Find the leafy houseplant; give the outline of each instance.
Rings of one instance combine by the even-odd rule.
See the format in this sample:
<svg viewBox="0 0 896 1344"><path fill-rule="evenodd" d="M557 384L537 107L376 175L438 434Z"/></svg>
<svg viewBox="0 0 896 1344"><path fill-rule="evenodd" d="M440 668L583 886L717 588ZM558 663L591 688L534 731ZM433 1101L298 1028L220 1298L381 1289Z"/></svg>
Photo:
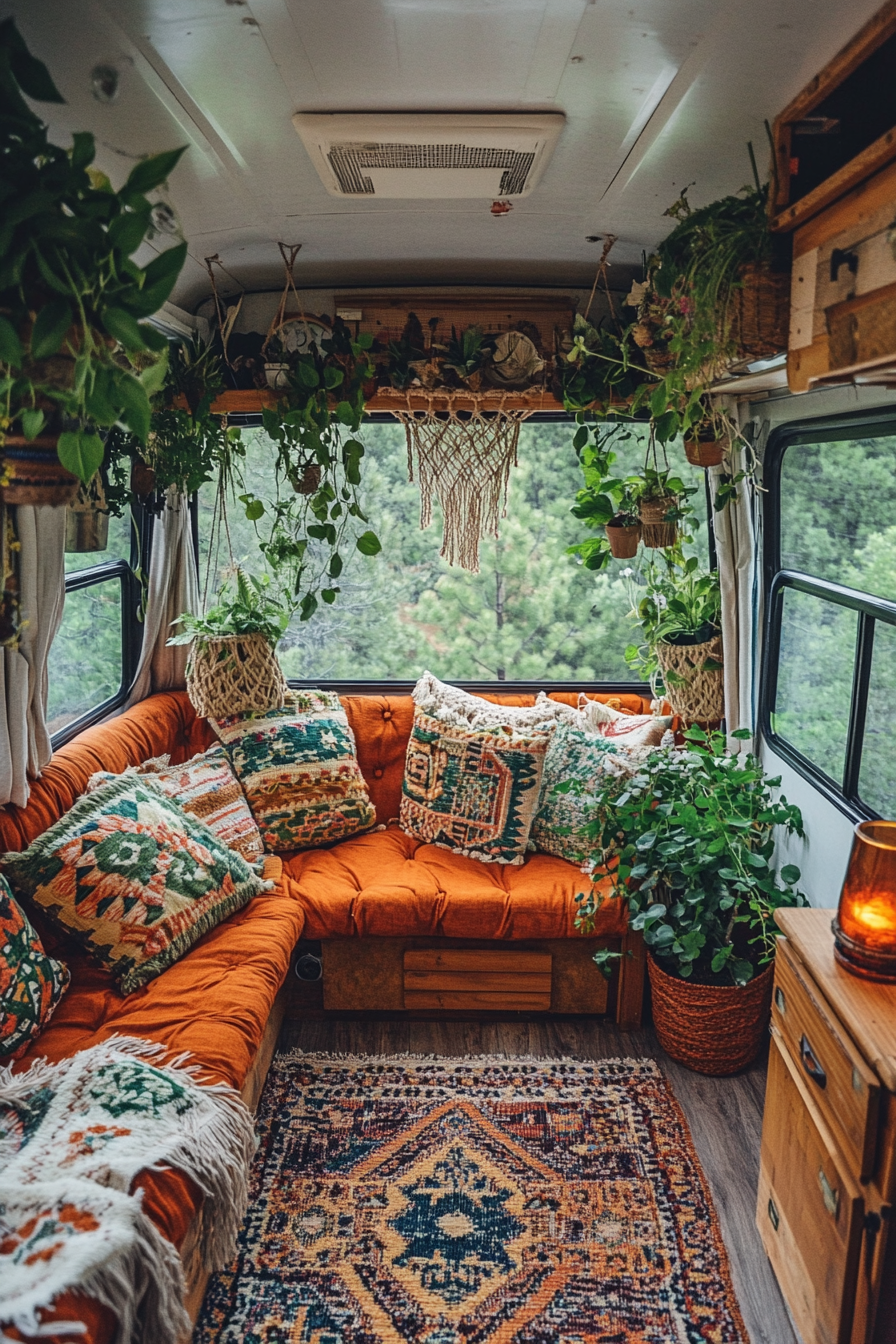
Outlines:
<svg viewBox="0 0 896 1344"><path fill-rule="evenodd" d="M566 409L572 412L594 410L599 415L607 415L631 404L647 375L636 348L625 333L619 333L591 326L583 315L575 314L572 347L558 359L558 391Z"/></svg>
<svg viewBox="0 0 896 1344"><path fill-rule="evenodd" d="M775 828L803 836L801 812L775 793L781 780L767 778L757 757L727 753L724 736L694 728L685 733L686 746L654 749L635 777L608 777L595 795L595 820L585 829L604 854L591 873L594 881L610 878L613 894L627 900L631 928L642 932L654 965L663 973L663 995L673 994L671 1011L658 1015L655 993L654 1016L661 1042L674 1058L709 1072L728 1072L749 1062L758 1049L767 1018L770 967L776 950L775 909L806 903L794 887L801 873L791 864L775 872ZM758 1015L758 1033L748 1042L742 1036L738 1005L747 999L735 992L764 976L757 988L766 1010ZM603 898L596 886L579 898L578 926L587 933ZM728 1058L715 1051L713 1033L723 1039L730 1031L733 1048ZM695 992L700 1004L696 1025L686 1009ZM708 1040L703 1057L693 1046L697 1036ZM720 1017L709 1026L706 1017L718 1004ZM679 1002L674 1002L674 982L682 986ZM614 953L601 955L605 971ZM738 730L736 737L749 738L747 730Z"/></svg>
<svg viewBox="0 0 896 1344"><path fill-rule="evenodd" d="M168 640L169 645L192 645L186 670L187 688L192 704L200 717L217 717L249 710L262 711L283 704L287 686L275 654L275 646L284 633L291 617L291 606L276 593L269 575L253 576L237 567L221 586L216 602L202 615L184 614L173 623L183 628Z"/></svg>
<svg viewBox="0 0 896 1344"><path fill-rule="evenodd" d="M632 614L640 624L645 641L640 645L630 644L624 652L628 666L650 681L654 694L658 694L660 679L674 711L689 719L716 720L722 717L721 648L721 593L717 571L702 572L696 557L685 558L679 546L665 553L664 560L648 567L646 587L635 591Z"/></svg>
<svg viewBox="0 0 896 1344"><path fill-rule="evenodd" d="M91 167L96 149L91 134L75 133L70 151L50 143L47 126L31 111L21 94L42 102L64 102L43 64L31 56L12 19L0 23L0 203L4 212L0 237L0 433L4 434L7 466L55 451L63 468L86 484L100 466L104 451L99 431L121 422L143 443L149 434L151 372L138 373L115 352L120 346L129 356L165 349L165 338L144 323L168 298L186 257L186 243L171 247L141 269L130 259L152 229L152 204L146 195L167 179L183 151L179 149L139 161L117 193L105 176Z"/></svg>
<svg viewBox="0 0 896 1344"><path fill-rule="evenodd" d="M257 524L262 554L271 570L282 578L303 621L311 618L321 601L332 605L340 591L337 581L344 567L342 553L354 522L368 522L358 499L364 446L357 436L365 410L365 385L374 373L368 354L372 339L367 333L352 341L345 328L333 330L335 335L295 357L286 392L277 407L263 410L263 426L277 448L274 501L268 503L248 491L240 496L248 518ZM369 528L354 539L357 549L370 557L382 550L378 538Z"/></svg>

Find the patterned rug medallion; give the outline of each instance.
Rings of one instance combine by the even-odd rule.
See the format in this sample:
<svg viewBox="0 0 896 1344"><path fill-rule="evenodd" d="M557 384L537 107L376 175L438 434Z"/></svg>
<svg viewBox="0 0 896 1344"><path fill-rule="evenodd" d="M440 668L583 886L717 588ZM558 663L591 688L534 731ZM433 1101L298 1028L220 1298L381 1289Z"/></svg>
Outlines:
<svg viewBox="0 0 896 1344"><path fill-rule="evenodd" d="M748 1344L714 1210L681 1111L656 1064L643 1058L584 1062L499 1058L340 1057L296 1054L275 1057L259 1113L260 1146L254 1169L250 1210L233 1265L212 1279L194 1339L199 1344L614 1344Z"/></svg>

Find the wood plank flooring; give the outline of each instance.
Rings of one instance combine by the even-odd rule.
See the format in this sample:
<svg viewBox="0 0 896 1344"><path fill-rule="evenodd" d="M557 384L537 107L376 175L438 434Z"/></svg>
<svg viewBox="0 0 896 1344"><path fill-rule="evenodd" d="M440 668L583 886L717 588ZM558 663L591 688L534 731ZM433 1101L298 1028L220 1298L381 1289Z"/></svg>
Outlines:
<svg viewBox="0 0 896 1344"><path fill-rule="evenodd" d="M410 1020L383 1015L329 1017L316 1013L285 1021L278 1048L356 1054L395 1054L404 1052L450 1056L481 1054L510 1056L527 1055L592 1059L620 1056L638 1056L656 1059L664 1070L685 1113L704 1172L708 1178L730 1260L734 1284L752 1344L794 1344L798 1342L754 1224L760 1138L766 1067L764 1059L736 1078L721 1079L703 1077L678 1066L661 1051L650 1027L627 1032L602 1019L564 1018L488 1021Z"/></svg>

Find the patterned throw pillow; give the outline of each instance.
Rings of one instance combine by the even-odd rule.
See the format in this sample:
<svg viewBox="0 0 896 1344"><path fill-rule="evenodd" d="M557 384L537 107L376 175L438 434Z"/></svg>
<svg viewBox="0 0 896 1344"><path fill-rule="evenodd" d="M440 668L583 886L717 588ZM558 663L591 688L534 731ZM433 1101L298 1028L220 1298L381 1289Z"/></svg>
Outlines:
<svg viewBox="0 0 896 1344"><path fill-rule="evenodd" d="M217 745L179 765L170 765L168 758L154 758L125 772L152 776L166 794L181 806L186 813L199 819L230 848L255 867L263 859L264 849L260 834L223 746ZM98 772L92 776L88 784L88 792L92 792L101 783L116 776L107 772Z"/></svg>
<svg viewBox="0 0 896 1344"><path fill-rule="evenodd" d="M540 800L531 835L532 845L540 851L581 864L599 852L599 845L581 833L583 828L598 816L594 791L605 783L607 775L634 774L642 760L661 743L672 722L671 717L622 714L606 707L598 702L589 702L577 721L568 719L560 723L552 736L545 759ZM572 780L576 787L568 792L556 792L556 785ZM590 719L591 727L580 726L589 722L588 709L597 706L597 715ZM632 725L626 733L624 722L627 718Z"/></svg>
<svg viewBox="0 0 896 1344"><path fill-rule="evenodd" d="M471 728L445 722L417 706L407 753L399 822L404 831L415 838L487 863L520 864L524 861L531 825L537 808L544 758L550 734L511 727Z"/></svg>
<svg viewBox="0 0 896 1344"><path fill-rule="evenodd" d="M453 726L481 730L497 729L502 732L512 729L522 733L549 734L566 709L573 714L578 712L549 699L541 692L534 705L517 707L492 702L440 681L428 671L423 673L413 692L414 703L423 712Z"/></svg>
<svg viewBox="0 0 896 1344"><path fill-rule="evenodd" d="M59 929L79 943L112 973L122 994L129 994L173 964L203 935L270 886L199 821L186 815L150 777L132 774L114 778L78 800L72 809L21 853L7 853L0 858L15 891L40 906Z"/></svg>
<svg viewBox="0 0 896 1344"><path fill-rule="evenodd" d="M284 706L261 713L247 712L209 721L225 746L267 850L275 852L303 849L341 839L373 826L376 817L357 760L355 739L337 694L312 690L289 692Z"/></svg>
<svg viewBox="0 0 896 1344"><path fill-rule="evenodd" d="M66 965L45 954L38 937L13 895L6 879L0 875L0 1059L18 1058L47 1024L70 980L70 974Z"/></svg>

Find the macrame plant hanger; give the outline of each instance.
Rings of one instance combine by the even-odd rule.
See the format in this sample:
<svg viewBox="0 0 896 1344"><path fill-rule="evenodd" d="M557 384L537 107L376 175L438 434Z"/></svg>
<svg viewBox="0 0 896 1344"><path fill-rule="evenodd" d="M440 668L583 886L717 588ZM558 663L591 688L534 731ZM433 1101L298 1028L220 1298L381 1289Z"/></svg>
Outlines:
<svg viewBox="0 0 896 1344"><path fill-rule="evenodd" d="M287 316L287 304L290 293L295 297L298 313L304 326L307 340L311 343L311 334L302 303L295 285L294 276L294 265L302 244L287 245L279 241L278 245L284 265L285 275L284 286L275 315L270 324L261 352L266 356L269 343L292 318Z"/></svg>
<svg viewBox="0 0 896 1344"><path fill-rule="evenodd" d="M532 409L506 408L504 393L497 409L486 411L480 394L463 393L464 404L473 403L472 410L457 410L452 393L427 393L428 408L420 413L409 407L393 411L397 419L404 425L407 443L409 480L414 481L415 460L421 495L420 527L424 530L432 521L432 499L437 498L443 513L443 539L440 554L451 565L457 565L474 573L479 573L479 543L488 533L498 538L500 517L505 516L510 469L518 464L517 453L521 423L532 414ZM441 409L433 409L436 397Z"/></svg>
<svg viewBox="0 0 896 1344"><path fill-rule="evenodd" d="M246 291L242 288L236 303L225 309L217 289L214 268L215 264L238 285L239 283L223 265L217 253L204 259L211 285L222 344L222 350L224 361L228 368L232 369L227 350L229 339L238 318Z"/></svg>

